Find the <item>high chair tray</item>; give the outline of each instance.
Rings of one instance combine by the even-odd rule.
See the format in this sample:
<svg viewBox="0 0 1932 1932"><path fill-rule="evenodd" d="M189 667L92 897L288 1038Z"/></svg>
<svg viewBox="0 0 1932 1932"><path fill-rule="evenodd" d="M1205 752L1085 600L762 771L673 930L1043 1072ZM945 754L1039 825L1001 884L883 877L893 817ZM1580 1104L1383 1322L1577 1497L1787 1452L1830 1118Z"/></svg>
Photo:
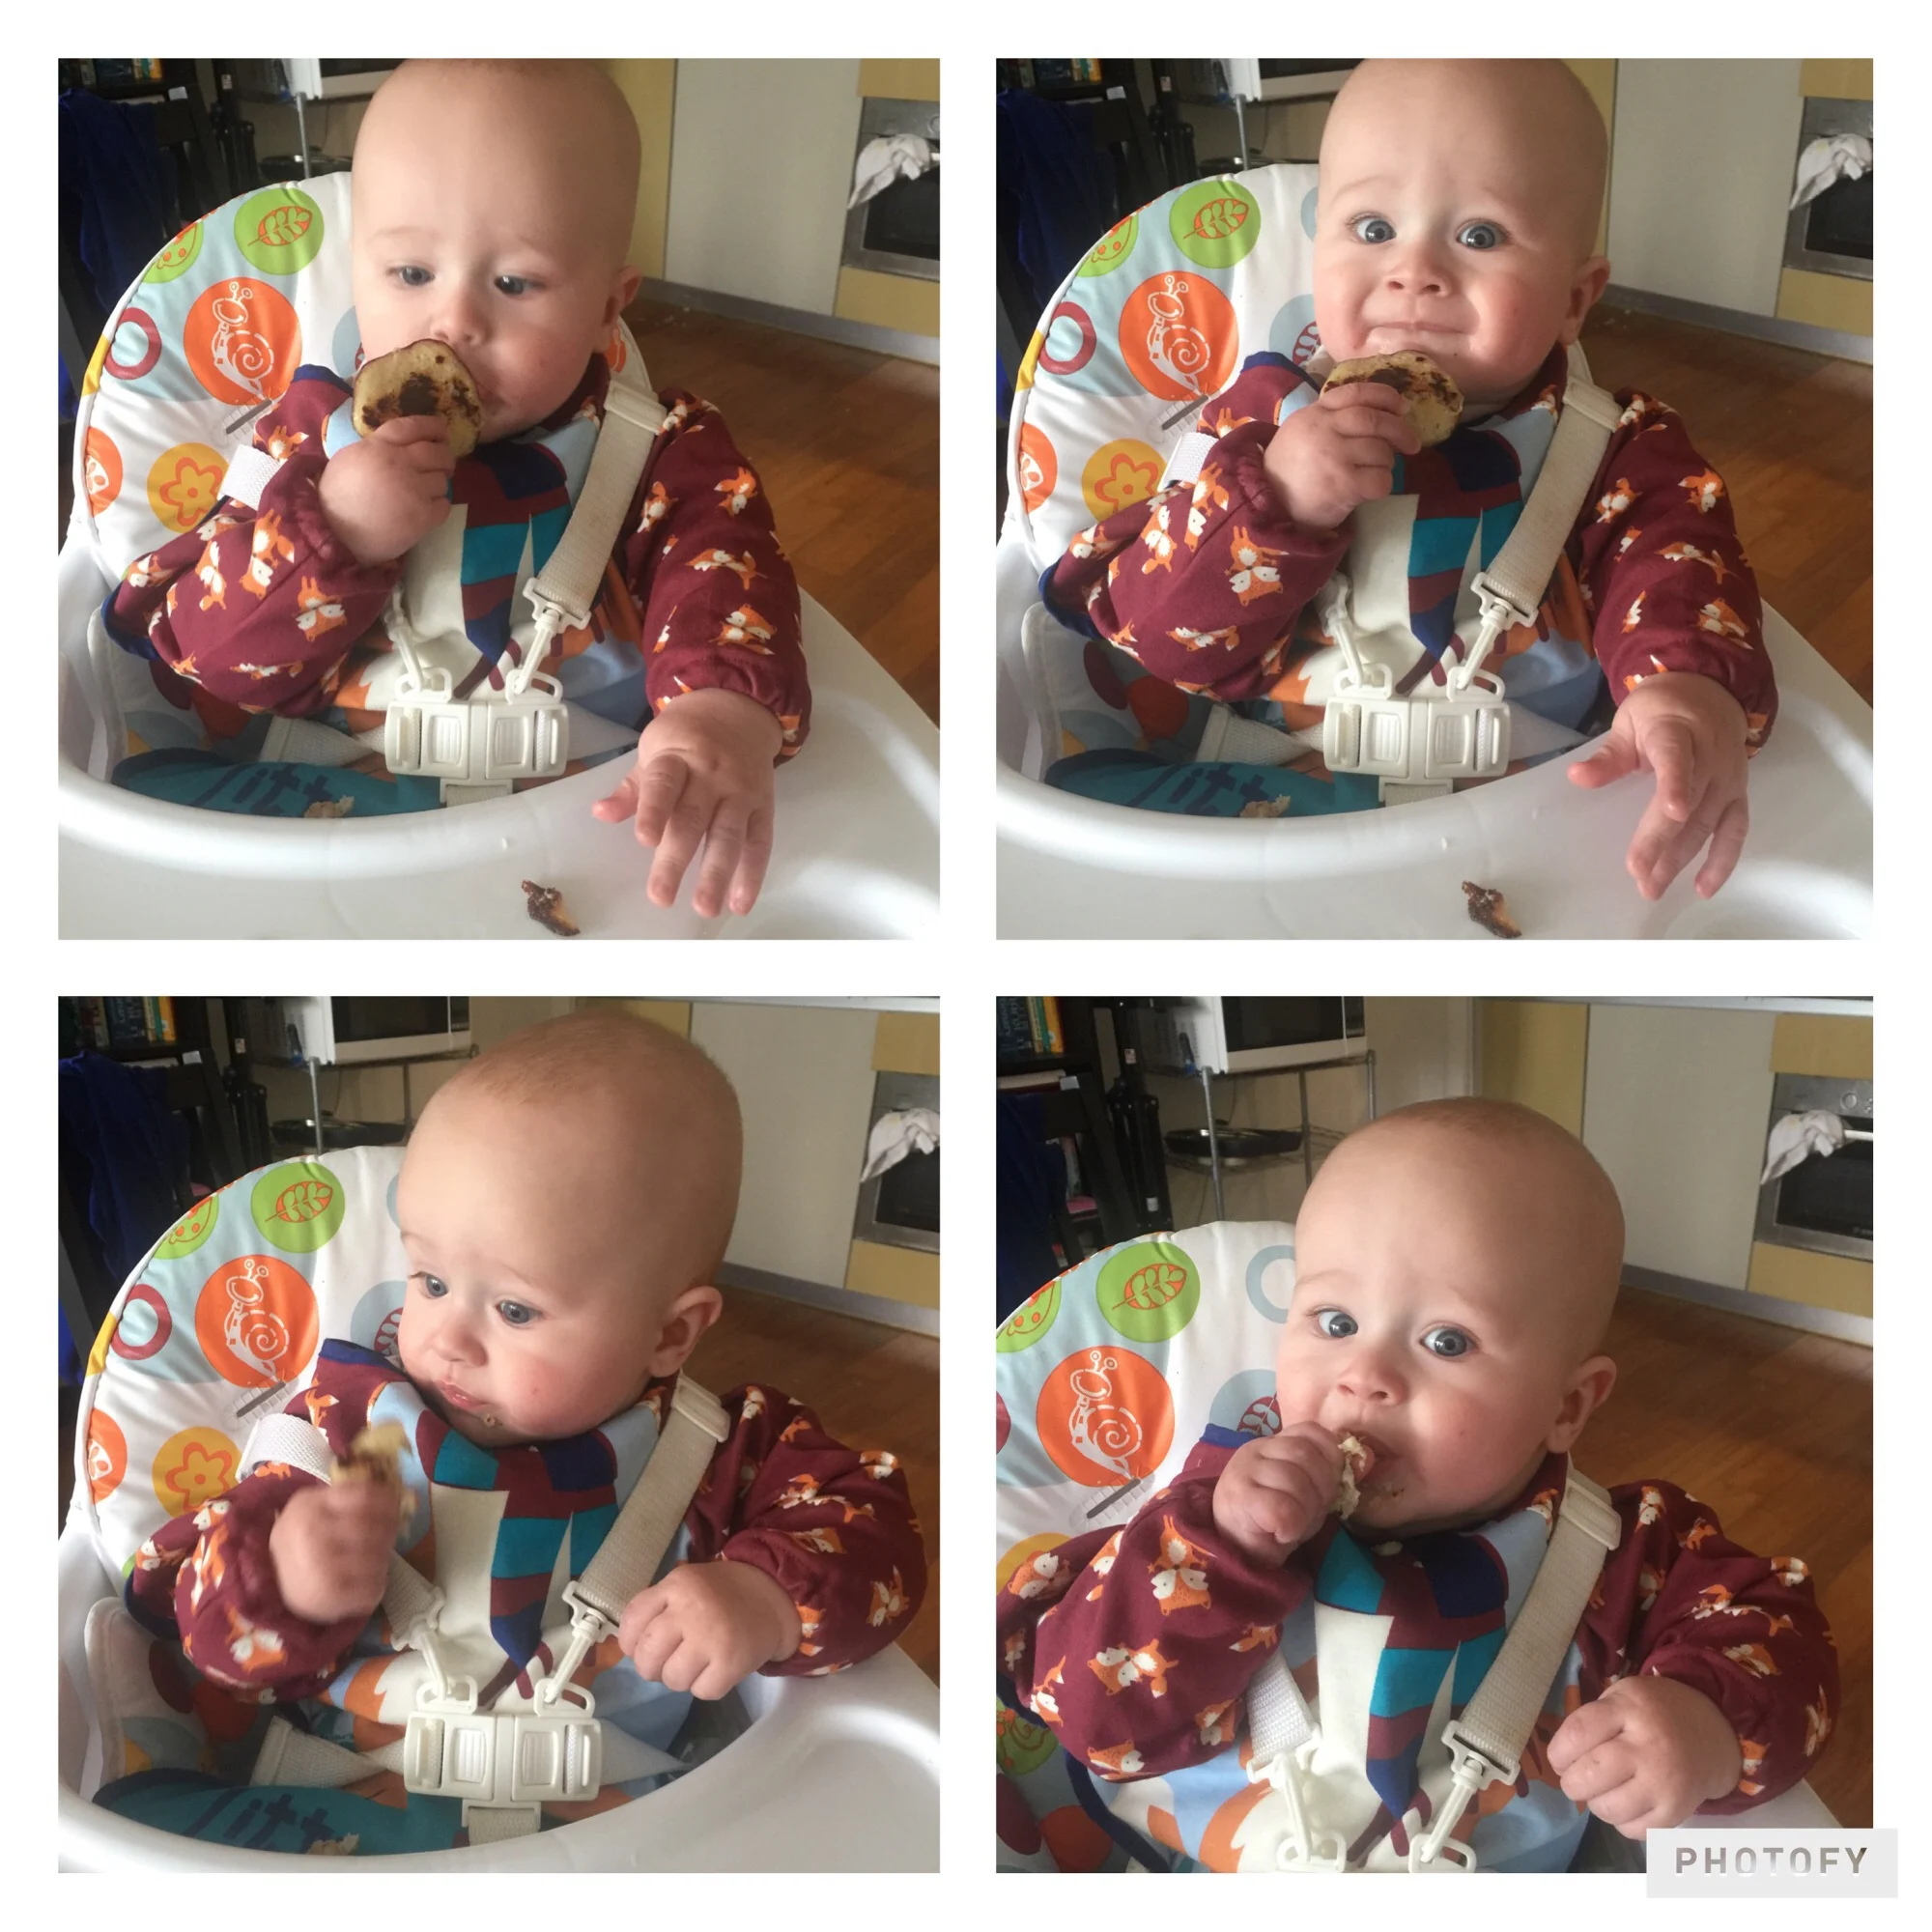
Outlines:
<svg viewBox="0 0 1932 1932"><path fill-rule="evenodd" d="M86 1536L71 1526L59 1543L61 1626L59 1860L61 1869L180 1872L396 1871L629 1870L681 1871L937 1870L938 1861L939 1756L937 1690L895 1646L848 1671L821 1679L749 1677L738 1690L753 1726L719 1754L657 1793L595 1817L507 1843L375 1860L290 1858L173 1836L108 1813L80 1797L91 1776L80 1633L90 1605L109 1581Z"/></svg>

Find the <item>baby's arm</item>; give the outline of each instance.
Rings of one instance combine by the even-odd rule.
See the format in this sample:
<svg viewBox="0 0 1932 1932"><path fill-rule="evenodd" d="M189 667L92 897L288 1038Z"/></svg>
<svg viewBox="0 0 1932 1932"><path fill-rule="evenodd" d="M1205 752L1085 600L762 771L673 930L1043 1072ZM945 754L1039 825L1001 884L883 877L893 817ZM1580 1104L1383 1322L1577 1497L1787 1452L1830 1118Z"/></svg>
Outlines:
<svg viewBox="0 0 1932 1932"><path fill-rule="evenodd" d="M1280 668L1296 614L1334 572L1348 547L1345 529L1301 529L1290 519L1267 473L1266 457L1282 407L1307 381L1278 356L1254 357L1232 387L1209 404L1195 427L1218 438L1193 484L1178 484L1114 513L1079 535L1041 581L1041 596L1063 622L1123 647L1156 678L1232 701L1265 695Z"/></svg>
<svg viewBox="0 0 1932 1932"><path fill-rule="evenodd" d="M103 607L103 626L125 649L158 661L217 698L246 709L298 717L322 710L331 701L348 651L379 617L399 571L394 561L365 564L335 532L322 501L324 424L348 392L327 371L305 371L257 423L254 447L279 459L255 509L224 497L202 524L135 561Z"/></svg>
<svg viewBox="0 0 1932 1932"><path fill-rule="evenodd" d="M1709 844L1709 855L1695 881L1701 895L1715 894L1733 869L1747 832L1746 761L1767 738L1776 712L1776 689L1763 644L1760 603L1722 482L1691 445L1675 412L1631 391L1622 425L1611 441L1570 552L1593 622L1594 644L1620 710L1608 738L1595 755L1571 766L1572 781L1594 787L1646 769L1656 776L1656 795L1632 842L1627 865L1645 895L1654 898Z"/></svg>
<svg viewBox="0 0 1932 1932"><path fill-rule="evenodd" d="M1233 1458L1224 1447L1197 1446L1177 1481L1112 1536L1097 1532L1037 1554L1008 1577L1000 1595L1001 1662L1023 1706L1050 1727L1063 1745L1097 1775L1117 1778L1159 1774L1213 1757L1235 1737L1247 1686L1275 1645L1279 1624L1306 1596L1310 1580L1300 1566L1253 1559L1217 1522L1216 1486Z"/></svg>
<svg viewBox="0 0 1932 1932"><path fill-rule="evenodd" d="M687 1517L693 1559L634 1599L625 1613L618 1639L641 1674L704 1697L720 1696L755 1668L774 1675L824 1675L847 1667L886 1647L902 1632L924 1595L925 1558L903 1472L890 1451L848 1449L827 1435L809 1407L755 1384L724 1398L735 1422Z"/></svg>
<svg viewBox="0 0 1932 1932"><path fill-rule="evenodd" d="M1617 1491L1625 1541L1607 1562L1584 1628L1586 1675L1605 1685L1600 1695L1567 1719L1550 1742L1549 1756L1566 1791L1629 1836L1681 1823L1695 1809L1724 1814L1745 1809L1798 1783L1833 1728L1838 1698L1837 1661L1802 1560L1754 1556L1724 1538L1713 1513L1669 1484L1649 1484Z"/></svg>
<svg viewBox="0 0 1932 1932"><path fill-rule="evenodd" d="M706 848L692 901L699 916L750 911L760 888L771 849L774 802L773 767L798 751L810 726L810 696L800 640L799 592L759 483L713 409L692 397L670 396L678 420L663 440L634 510L619 560L640 615L640 641L653 718L639 743L637 761L616 790L593 809L606 821L634 820L639 841L658 849L647 888L654 904L670 905L700 843Z"/></svg>

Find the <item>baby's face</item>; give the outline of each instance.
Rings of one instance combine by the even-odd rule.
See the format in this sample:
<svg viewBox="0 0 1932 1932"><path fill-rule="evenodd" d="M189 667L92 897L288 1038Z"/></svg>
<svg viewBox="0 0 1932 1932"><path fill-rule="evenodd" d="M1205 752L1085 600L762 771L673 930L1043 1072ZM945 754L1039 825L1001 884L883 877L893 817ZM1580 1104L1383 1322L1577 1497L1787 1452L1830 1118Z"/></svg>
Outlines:
<svg viewBox="0 0 1932 1932"><path fill-rule="evenodd" d="M593 189L553 143L537 110L495 84L458 82L438 90L419 85L361 132L355 164L354 287L364 357L368 359L426 337L441 340L457 353L476 380L484 413L482 440L496 440L541 422L566 401L634 289L636 277L611 265L608 237L585 205Z"/></svg>
<svg viewBox="0 0 1932 1932"><path fill-rule="evenodd" d="M1457 98L1453 62L1436 73L1414 72L1370 85L1339 106L1323 138L1315 266L1316 315L1322 345L1338 360L1414 350L1431 356L1456 380L1471 412L1502 405L1521 390L1556 343L1574 341L1602 280L1578 246L1575 185L1560 192L1512 117Z"/></svg>
<svg viewBox="0 0 1932 1932"><path fill-rule="evenodd" d="M440 1095L412 1137L398 1187L397 1211L411 1268L398 1340L404 1368L434 1409L463 1436L489 1447L565 1437L596 1427L635 1402L647 1380L660 1330L661 1302L639 1277L651 1233L593 1142L577 1133L565 1107L510 1102L468 1089Z"/></svg>
<svg viewBox="0 0 1932 1932"><path fill-rule="evenodd" d="M1548 1449L1569 1444L1557 1422L1579 1342L1564 1277L1575 1261L1562 1236L1563 1209L1540 1178L1507 1172L1507 1160L1484 1159L1468 1137L1412 1128L1332 1155L1306 1202L1296 1232L1296 1283L1277 1358L1277 1391L1283 1426L1312 1420L1339 1436L1352 1432L1376 1452L1351 1527L1412 1532L1484 1520L1518 1494ZM1541 1188L1544 1196L1527 1212L1524 1192Z"/></svg>

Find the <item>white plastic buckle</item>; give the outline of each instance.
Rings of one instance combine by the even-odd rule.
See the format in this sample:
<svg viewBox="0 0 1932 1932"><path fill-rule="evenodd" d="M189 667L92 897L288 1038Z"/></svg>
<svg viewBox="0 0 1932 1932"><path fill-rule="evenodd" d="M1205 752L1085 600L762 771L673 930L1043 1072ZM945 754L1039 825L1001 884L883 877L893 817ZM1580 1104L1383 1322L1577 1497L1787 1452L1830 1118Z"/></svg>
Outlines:
<svg viewBox="0 0 1932 1932"><path fill-rule="evenodd" d="M1450 1792L1427 1831L1411 1842L1407 1867L1412 1873L1476 1870L1478 1859L1472 1847L1449 1836L1479 1791L1494 1781L1506 1781L1514 1786L1520 1764L1493 1758L1465 1735L1454 1719L1445 1725L1441 1737L1454 1765Z"/></svg>
<svg viewBox="0 0 1932 1932"><path fill-rule="evenodd" d="M1277 1849L1276 1866L1279 1870L1346 1872L1348 1868L1347 1844L1338 1833L1316 1833L1312 1830L1294 1776L1296 1761L1308 1762L1321 1739L1319 1732L1293 1753L1280 1753L1265 1764L1249 1763L1249 1782L1268 1782L1282 1796L1289 1815L1289 1839Z"/></svg>
<svg viewBox="0 0 1932 1932"><path fill-rule="evenodd" d="M1447 786L1457 779L1498 777L1507 769L1510 732L1508 705L1494 681L1479 677L1460 696L1453 681L1448 696L1421 700L1395 695L1389 687L1386 668L1378 667L1370 674L1378 681L1365 687L1342 679L1327 700L1322 722L1322 754L1330 772L1357 772L1399 783Z"/></svg>
<svg viewBox="0 0 1932 1932"><path fill-rule="evenodd" d="M404 1780L408 1791L466 1801L494 1808L595 1798L602 1782L602 1730L595 1716L575 1705L559 1711L523 1710L506 1713L479 1713L473 1698L439 1697L426 1686L405 1730Z"/></svg>
<svg viewBox="0 0 1932 1932"><path fill-rule="evenodd" d="M556 681L539 674L523 690L459 699L453 695L447 670L432 669L421 687L406 680L385 713L384 750L391 773L440 778L446 803L459 791L471 797L500 795L518 779L554 777L563 771L568 753L568 715Z"/></svg>

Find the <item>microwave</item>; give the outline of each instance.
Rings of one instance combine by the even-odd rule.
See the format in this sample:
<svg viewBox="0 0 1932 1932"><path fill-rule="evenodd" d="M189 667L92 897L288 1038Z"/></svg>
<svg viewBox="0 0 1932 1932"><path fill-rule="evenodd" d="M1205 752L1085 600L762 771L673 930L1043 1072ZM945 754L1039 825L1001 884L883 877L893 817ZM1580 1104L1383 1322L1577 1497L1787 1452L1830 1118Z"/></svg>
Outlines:
<svg viewBox="0 0 1932 1932"><path fill-rule="evenodd" d="M252 1055L264 1064L300 1066L310 1063L338 1065L388 1062L468 1052L471 1046L469 999L380 996L249 999L245 1004L245 1032Z"/></svg>
<svg viewBox="0 0 1932 1932"><path fill-rule="evenodd" d="M1368 1050L1362 998L1247 998L1164 999L1156 1003L1172 1037L1171 1069L1186 1073L1231 1074L1293 1069L1334 1061L1364 1058Z"/></svg>

